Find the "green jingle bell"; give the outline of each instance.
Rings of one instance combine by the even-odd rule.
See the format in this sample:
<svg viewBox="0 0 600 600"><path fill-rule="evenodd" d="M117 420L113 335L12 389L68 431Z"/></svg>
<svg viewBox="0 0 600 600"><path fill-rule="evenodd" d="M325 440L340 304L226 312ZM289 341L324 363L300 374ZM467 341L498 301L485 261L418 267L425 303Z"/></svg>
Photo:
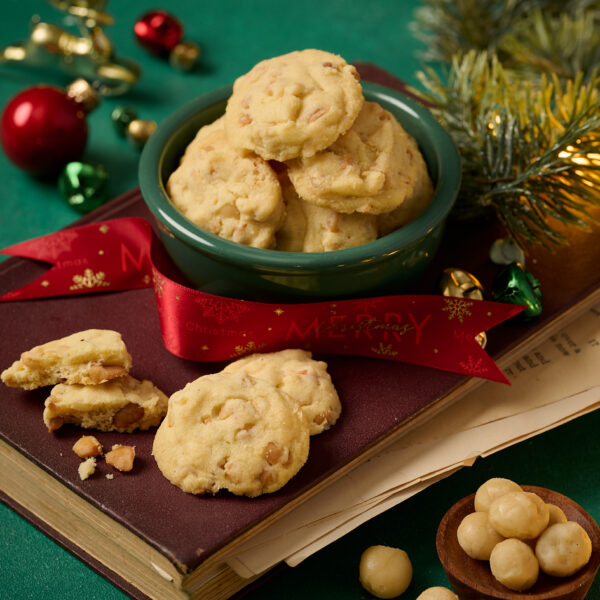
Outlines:
<svg viewBox="0 0 600 600"><path fill-rule="evenodd" d="M527 308L519 315L526 320L539 316L542 312L542 293L540 287L540 282L519 263L515 262L510 264L497 275L492 284L491 289L492 298L496 301L520 305L525 305Z"/></svg>
<svg viewBox="0 0 600 600"><path fill-rule="evenodd" d="M130 123L138 118L138 114L136 108L129 106L121 105L114 108L111 114L111 119L117 132L122 137L126 137L127 129Z"/></svg>
<svg viewBox="0 0 600 600"><path fill-rule="evenodd" d="M58 181L59 192L66 203L79 213L87 213L97 208L106 202L108 195L108 174L102 165L94 165L75 161L67 164L59 176Z"/></svg>

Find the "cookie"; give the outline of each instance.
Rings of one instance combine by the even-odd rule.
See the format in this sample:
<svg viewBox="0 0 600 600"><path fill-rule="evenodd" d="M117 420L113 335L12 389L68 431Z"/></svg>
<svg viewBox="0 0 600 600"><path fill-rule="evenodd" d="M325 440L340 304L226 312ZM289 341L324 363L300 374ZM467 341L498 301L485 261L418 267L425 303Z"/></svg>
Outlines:
<svg viewBox="0 0 600 600"><path fill-rule="evenodd" d="M20 359L2 373L1 378L8 387L19 387L29 390L44 386L60 383L95 385L126 374L130 369L132 361L120 334L110 330L90 329L39 345L21 354Z"/></svg>
<svg viewBox="0 0 600 600"><path fill-rule="evenodd" d="M395 210L413 193L417 177L416 154L417 146L391 113L375 102L366 102L351 128L328 148L311 157L287 161L289 177L299 196L306 201L343 213L354 213L379 214Z"/></svg>
<svg viewBox="0 0 600 600"><path fill-rule="evenodd" d="M328 372L326 362L314 360L310 352L299 349L288 349L277 352L251 355L230 363L223 372L242 373L267 381L293 398L300 407L309 425L311 435L317 434L331 427L341 415L341 402Z"/></svg>
<svg viewBox="0 0 600 600"><path fill-rule="evenodd" d="M159 468L168 480L186 492L194 494L215 493L225 488L234 494L254 497L280 489L298 472L308 457L309 445L309 427L300 409L291 398L269 383L240 373L220 373L199 377L171 396L167 415L158 429L154 439L153 454Z"/></svg>
<svg viewBox="0 0 600 600"><path fill-rule="evenodd" d="M364 99L357 71L341 57L321 50L307 49L264 60L234 82L233 92L227 103L225 118L225 126L228 138L232 144L238 148L252 151L265 159L282 161L301 156L308 157L327 147L349 129L361 109Z"/></svg>
<svg viewBox="0 0 600 600"><path fill-rule="evenodd" d="M416 219L427 209L434 197L434 187L428 172L427 166L414 139L409 138L407 152L411 153L411 157L414 158L415 178L413 191L402 203L399 207L390 212L384 213L377 215L377 224L378 236L382 236L392 232Z"/></svg>
<svg viewBox="0 0 600 600"><path fill-rule="evenodd" d="M304 252L320 252L337 250L357 246L378 239L377 218L373 215L368 215L359 213L345 214L304 201L297 194L294 188L289 182L282 182L282 188L286 211L286 217L276 236L276 249L285 251Z"/></svg>
<svg viewBox="0 0 600 600"><path fill-rule="evenodd" d="M137 429L144 430L159 424L167 412L168 397L148 380L140 381L127 375L98 385L59 384L55 386L46 400L43 419L50 432L55 431L64 424L68 423L85 428L91 428L106 431L131 432Z"/></svg>
<svg viewBox="0 0 600 600"><path fill-rule="evenodd" d="M274 235L284 219L284 207L281 191L277 177L269 164L257 155L239 152L229 144L223 126L223 117L213 123L200 129L193 141L188 146L177 169L169 177L166 188L170 199L177 210L196 225L219 236L242 244L259 248L274 248Z"/></svg>

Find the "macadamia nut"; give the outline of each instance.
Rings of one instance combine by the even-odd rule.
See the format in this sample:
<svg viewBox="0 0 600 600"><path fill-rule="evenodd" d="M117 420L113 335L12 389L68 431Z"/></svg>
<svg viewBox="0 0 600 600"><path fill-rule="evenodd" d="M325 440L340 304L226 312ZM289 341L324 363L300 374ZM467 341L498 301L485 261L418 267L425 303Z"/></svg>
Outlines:
<svg viewBox="0 0 600 600"><path fill-rule="evenodd" d="M544 501L534 493L519 491L505 494L495 499L490 506L488 512L489 522L496 531L506 538L532 539L537 537L546 527L549 521L549 510Z"/></svg>
<svg viewBox="0 0 600 600"><path fill-rule="evenodd" d="M523 591L529 589L536 583L539 572L539 564L530 546L518 539L511 538L503 541L496 545L490 555L490 566L493 576L502 584L513 591Z"/></svg>
<svg viewBox="0 0 600 600"><path fill-rule="evenodd" d="M549 510L549 520L548 527L556 523L562 523L567 522L567 518L565 514L560 507L550 503L546 503Z"/></svg>
<svg viewBox="0 0 600 600"><path fill-rule="evenodd" d="M406 552L400 549L381 545L376 545L368 548L362 553L359 568L359 578L362 585L368 592L379 598L385 599L394 598L404 592L408 587L412 579L412 565Z"/></svg>
<svg viewBox="0 0 600 600"><path fill-rule="evenodd" d="M491 504L495 499L509 492L522 491L521 487L513 481L505 478L491 478L482 484L476 492L474 502L475 510L479 512L484 511L488 511Z"/></svg>
<svg viewBox="0 0 600 600"><path fill-rule="evenodd" d="M579 524L573 521L569 521L562 523L556 523L547 528L539 538L535 548L535 552L541 568L546 574L559 577L567 577L573 574L583 567L589 561L592 551L592 544L588 534Z"/></svg>
<svg viewBox="0 0 600 600"><path fill-rule="evenodd" d="M489 521L487 512L474 512L464 517L457 529L457 533L458 543L469 557L479 560L489 560L491 552L495 545L505 539L491 525Z"/></svg>
<svg viewBox="0 0 600 600"><path fill-rule="evenodd" d="M450 590L444 587L436 586L437 587L432 587L425 590L417 597L417 600L459 600L458 596Z"/></svg>

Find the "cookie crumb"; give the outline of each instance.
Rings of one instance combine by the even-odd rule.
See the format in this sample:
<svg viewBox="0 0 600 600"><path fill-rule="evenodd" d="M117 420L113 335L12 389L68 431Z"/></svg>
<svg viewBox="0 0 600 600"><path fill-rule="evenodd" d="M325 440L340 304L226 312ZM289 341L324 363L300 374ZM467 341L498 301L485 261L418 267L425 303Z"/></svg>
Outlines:
<svg viewBox="0 0 600 600"><path fill-rule="evenodd" d="M135 446L125 446L116 444L112 446L112 450L105 455L106 462L115 468L120 471L132 471L135 454Z"/></svg>
<svg viewBox="0 0 600 600"><path fill-rule="evenodd" d="M114 474L110 474L110 473L105 475L106 479L112 480L113 478L114 480Z"/></svg>
<svg viewBox="0 0 600 600"><path fill-rule="evenodd" d="M79 465L78 470L79 476L81 480L85 480L89 478L95 471L96 465L96 459L93 457L89 457Z"/></svg>
<svg viewBox="0 0 600 600"><path fill-rule="evenodd" d="M73 451L81 458L96 457L102 453L102 446L95 436L82 436L72 447Z"/></svg>

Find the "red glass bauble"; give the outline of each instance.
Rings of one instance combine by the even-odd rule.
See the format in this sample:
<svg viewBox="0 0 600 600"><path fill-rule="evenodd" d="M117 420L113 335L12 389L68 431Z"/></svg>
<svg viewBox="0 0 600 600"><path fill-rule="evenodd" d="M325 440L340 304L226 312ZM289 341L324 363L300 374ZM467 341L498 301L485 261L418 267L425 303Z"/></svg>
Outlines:
<svg viewBox="0 0 600 600"><path fill-rule="evenodd" d="M174 17L165 11L161 10L154 10L144 14L136 23L134 27L134 31L136 38L141 45L153 53L160 55L166 55L180 42L183 36L183 28L180 22Z"/></svg>
<svg viewBox="0 0 600 600"><path fill-rule="evenodd" d="M83 154L87 140L88 130L84 111L79 104L67 96L63 90L50 86L39 85L25 90L16 95L6 106L2 115L0 134L0 139L5 152L9 159L20 168L35 175L46 175L58 172L67 163L79 159Z"/></svg>

